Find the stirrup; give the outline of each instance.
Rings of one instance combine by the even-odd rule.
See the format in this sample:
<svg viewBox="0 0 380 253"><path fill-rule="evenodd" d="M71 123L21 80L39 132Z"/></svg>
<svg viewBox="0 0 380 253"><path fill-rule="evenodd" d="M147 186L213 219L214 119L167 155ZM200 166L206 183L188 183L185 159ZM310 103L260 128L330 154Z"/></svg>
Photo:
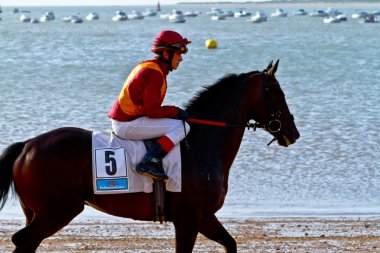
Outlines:
<svg viewBox="0 0 380 253"><path fill-rule="evenodd" d="M155 180L167 180L168 178L168 176L167 176L162 168L162 164L161 162L157 163L151 162L147 162L145 163L141 163L137 165L136 170L138 173L149 177Z"/></svg>

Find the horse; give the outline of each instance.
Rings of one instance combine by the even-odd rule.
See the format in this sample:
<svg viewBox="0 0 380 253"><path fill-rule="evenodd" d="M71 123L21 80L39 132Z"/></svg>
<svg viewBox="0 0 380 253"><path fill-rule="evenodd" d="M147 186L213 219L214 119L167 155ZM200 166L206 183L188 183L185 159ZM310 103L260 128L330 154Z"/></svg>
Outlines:
<svg viewBox="0 0 380 253"><path fill-rule="evenodd" d="M274 138L280 146L286 147L294 143L300 136L280 85L275 76L279 61L274 64L271 61L265 70L239 74L229 74L212 85L205 87L192 98L185 107L191 118L189 122L191 130L186 139L181 142L182 180L181 192L165 192L165 203L166 221L174 224L176 242L175 247L177 253L187 253L192 252L198 233L224 246L226 253L237 253L237 243L214 214L223 206L228 189L229 172L242 140L246 127L262 128ZM11 237L15 248L13 252L22 253L35 252L41 242L70 223L87 205L108 214L137 220L154 221L153 200L154 193L136 193L101 195L95 195L93 191L92 170L92 131L78 128L64 127L47 132L23 142L17 142L6 148L0 158L0 211L4 206L10 192L17 195L26 219L25 226Z"/></svg>

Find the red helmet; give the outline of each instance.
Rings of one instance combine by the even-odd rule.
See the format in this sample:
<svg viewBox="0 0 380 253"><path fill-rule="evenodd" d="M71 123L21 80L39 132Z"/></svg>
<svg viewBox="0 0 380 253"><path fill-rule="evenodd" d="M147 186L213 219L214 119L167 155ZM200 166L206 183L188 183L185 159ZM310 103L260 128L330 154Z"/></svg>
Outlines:
<svg viewBox="0 0 380 253"><path fill-rule="evenodd" d="M183 38L180 34L174 31L166 30L164 30L157 35L153 43L151 50L153 53L157 53L169 50L176 51L178 51L183 54L186 54L188 50L186 45L192 43L187 38Z"/></svg>

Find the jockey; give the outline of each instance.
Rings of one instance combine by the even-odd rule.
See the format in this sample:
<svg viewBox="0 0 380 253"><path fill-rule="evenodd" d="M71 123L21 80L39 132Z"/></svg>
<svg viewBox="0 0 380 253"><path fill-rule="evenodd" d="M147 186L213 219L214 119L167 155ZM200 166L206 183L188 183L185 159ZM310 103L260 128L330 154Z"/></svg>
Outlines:
<svg viewBox="0 0 380 253"><path fill-rule="evenodd" d="M154 145L149 149L141 161L136 167L137 172L158 180L164 180L168 178L162 167L162 160L170 150L182 140L190 130L190 126L185 121L188 117L187 112L178 107L170 105L162 105L167 89L167 84L166 77L170 71L177 69L182 59L182 54L187 54L187 45L192 42L173 31L165 30L157 35L150 50L157 55L153 59L141 62L133 69L125 82L123 87L120 93L108 115L111 119L113 132L118 136L125 139L136 140L141 140L158 138Z"/></svg>

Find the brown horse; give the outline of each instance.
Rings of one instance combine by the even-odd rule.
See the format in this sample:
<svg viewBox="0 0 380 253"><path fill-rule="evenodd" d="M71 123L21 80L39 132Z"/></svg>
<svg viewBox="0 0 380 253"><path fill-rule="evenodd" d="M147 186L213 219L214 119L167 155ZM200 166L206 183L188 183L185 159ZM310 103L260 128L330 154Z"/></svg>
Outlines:
<svg viewBox="0 0 380 253"><path fill-rule="evenodd" d="M210 121L206 124L191 123L191 131L187 138L188 147L182 141L182 191L178 193L166 192L165 206L167 221L172 221L175 227L176 253L187 253L192 251L198 232L222 245L228 253L237 252L236 242L214 215L223 205L228 188L229 170L237 153L246 127L251 119L274 136L278 144L285 147L295 142L300 136L287 105L284 94L274 75L278 66L278 60L273 66L272 62L264 71L257 71L236 75L229 75L213 85L208 87L189 102L186 109L192 118ZM26 226L11 237L16 247L14 252L35 252L42 240L52 235L65 226L84 209L84 205L88 205L103 212L117 216L148 221L154 220L153 201L153 193L136 193L105 195L95 195L93 191L92 170L92 132L76 128L61 128L43 134L24 142L15 143L8 147L0 157L0 209L4 206L10 189L13 184L26 218Z"/></svg>

